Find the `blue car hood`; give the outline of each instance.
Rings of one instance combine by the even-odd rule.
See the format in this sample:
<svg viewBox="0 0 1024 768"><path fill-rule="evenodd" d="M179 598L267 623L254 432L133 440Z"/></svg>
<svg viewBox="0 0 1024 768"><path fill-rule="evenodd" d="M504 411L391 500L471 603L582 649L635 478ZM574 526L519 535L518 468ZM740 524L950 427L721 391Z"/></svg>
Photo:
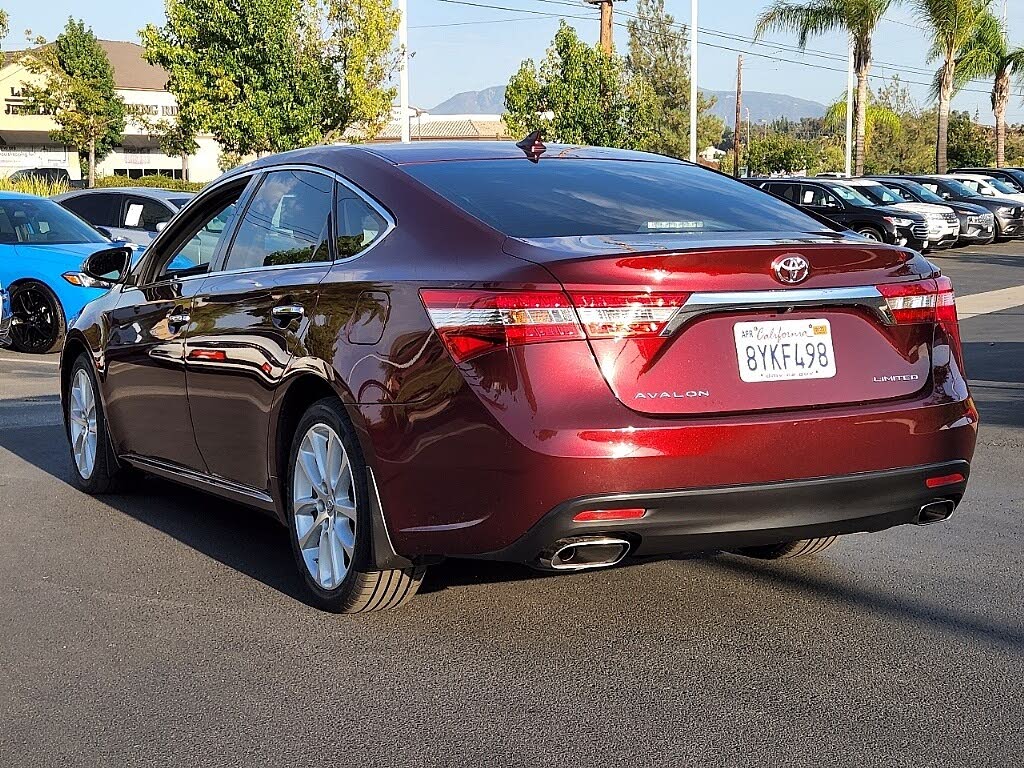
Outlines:
<svg viewBox="0 0 1024 768"><path fill-rule="evenodd" d="M99 243L55 244L19 244L15 245L16 254L21 258L30 259L41 257L66 257L69 267L77 267L91 254L106 248L115 247L114 243ZM133 259L137 257L137 253Z"/></svg>

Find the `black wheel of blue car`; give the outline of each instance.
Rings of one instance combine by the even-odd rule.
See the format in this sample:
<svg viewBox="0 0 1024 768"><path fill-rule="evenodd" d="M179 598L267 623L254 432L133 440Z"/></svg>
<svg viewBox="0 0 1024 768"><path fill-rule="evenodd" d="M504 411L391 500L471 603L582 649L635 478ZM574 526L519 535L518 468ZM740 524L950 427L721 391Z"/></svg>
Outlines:
<svg viewBox="0 0 1024 768"><path fill-rule="evenodd" d="M36 281L26 281L13 285L10 291L12 322L10 334L12 347L19 352L30 353L46 353L58 350L62 347L66 331L65 318L59 302L50 289Z"/></svg>

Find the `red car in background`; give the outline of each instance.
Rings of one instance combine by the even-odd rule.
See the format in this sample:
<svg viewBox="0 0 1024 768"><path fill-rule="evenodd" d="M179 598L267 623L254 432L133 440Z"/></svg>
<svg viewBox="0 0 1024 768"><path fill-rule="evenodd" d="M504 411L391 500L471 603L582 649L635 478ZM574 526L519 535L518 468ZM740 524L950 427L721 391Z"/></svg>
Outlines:
<svg viewBox="0 0 1024 768"><path fill-rule="evenodd" d="M947 519L964 495L979 422L964 375L952 286L931 263L914 251L850 236L766 193L689 163L637 152L544 144L438 143L311 148L260 160L222 177L186 206L130 270L119 248L92 257L85 271L119 280L108 294L87 306L70 331L62 359L63 399L76 481L88 492L106 492L139 469L263 509L288 526L297 564L314 602L332 611L361 611L401 604L416 591L426 566L448 556L509 560L562 571L611 566L628 557L722 548L771 559L816 553L844 534ZM212 230L218 240L206 263L173 270L174 256Z"/></svg>

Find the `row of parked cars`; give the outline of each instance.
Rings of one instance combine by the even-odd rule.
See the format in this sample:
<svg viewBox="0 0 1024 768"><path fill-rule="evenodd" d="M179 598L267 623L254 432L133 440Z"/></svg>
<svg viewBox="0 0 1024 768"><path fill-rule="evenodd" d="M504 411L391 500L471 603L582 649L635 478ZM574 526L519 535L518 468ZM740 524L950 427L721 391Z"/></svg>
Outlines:
<svg viewBox="0 0 1024 768"><path fill-rule="evenodd" d="M139 254L181 207L191 199L194 194L149 188L121 188L97 190L75 190L49 199L13 192L0 192L0 340L23 352L40 353L53 351L61 347L69 323L85 304L106 292L111 284L85 275L79 267L86 257L112 243L132 243Z"/></svg>
<svg viewBox="0 0 1024 768"><path fill-rule="evenodd" d="M881 176L850 178L751 178L748 183L784 199L808 211L854 231L869 239L908 247L921 251L931 251L959 245L980 244L1024 236L1024 169L1012 168L993 169L971 168L940 175Z"/></svg>

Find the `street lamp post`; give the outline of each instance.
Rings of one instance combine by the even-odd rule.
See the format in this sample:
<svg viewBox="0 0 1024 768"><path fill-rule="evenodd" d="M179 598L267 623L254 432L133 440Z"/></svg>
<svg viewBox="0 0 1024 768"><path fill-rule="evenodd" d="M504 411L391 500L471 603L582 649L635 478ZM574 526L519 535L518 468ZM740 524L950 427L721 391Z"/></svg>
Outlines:
<svg viewBox="0 0 1024 768"><path fill-rule="evenodd" d="M399 12L400 16L399 25L400 67L400 81L401 137L402 143L410 143L410 135L409 92L408 69L409 62L408 47L407 0L399 0Z"/></svg>
<svg viewBox="0 0 1024 768"><path fill-rule="evenodd" d="M689 158L691 162L696 162L697 154L697 102L698 98L697 75L697 64L698 58L697 54L698 36L698 0L691 0L691 24L690 47L690 93Z"/></svg>

